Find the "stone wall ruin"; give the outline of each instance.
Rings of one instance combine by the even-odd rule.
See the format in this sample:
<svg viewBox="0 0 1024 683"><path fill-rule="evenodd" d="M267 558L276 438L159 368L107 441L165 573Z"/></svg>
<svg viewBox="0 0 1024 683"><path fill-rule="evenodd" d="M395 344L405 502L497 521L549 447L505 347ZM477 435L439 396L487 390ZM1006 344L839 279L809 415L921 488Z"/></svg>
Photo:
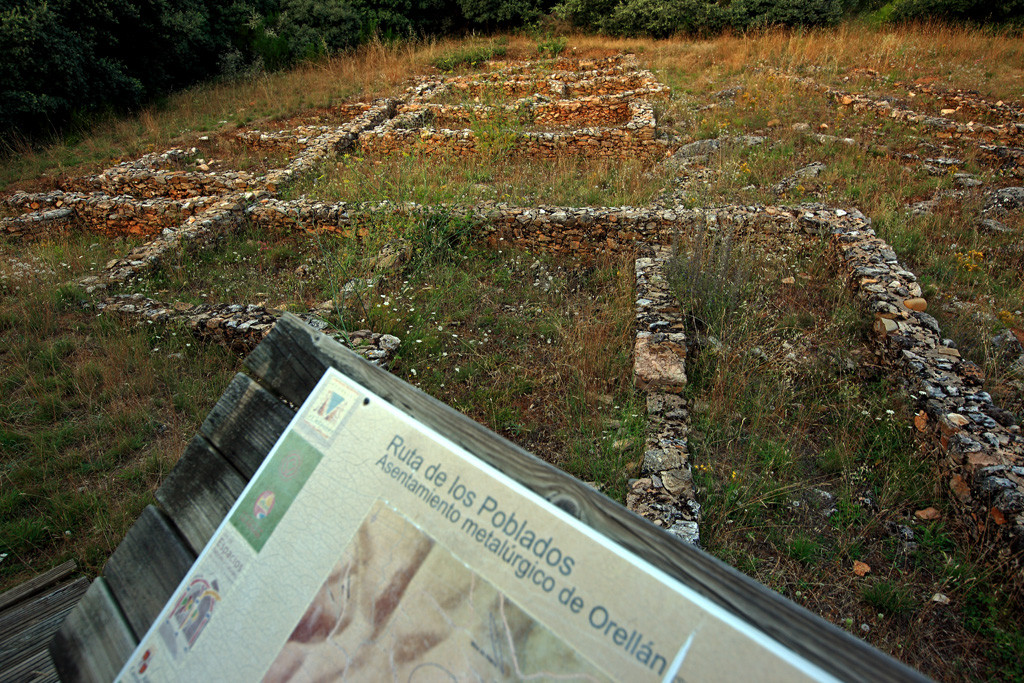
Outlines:
<svg viewBox="0 0 1024 683"><path fill-rule="evenodd" d="M676 235L723 229L743 240L773 248L826 240L831 261L861 307L875 317L874 345L885 366L902 379L918 408L918 432L942 457L941 467L953 497L977 524L995 523L1002 538L1016 548L1024 547L1024 440L1013 416L999 409L981 388L981 369L963 358L925 311L918 279L900 263L895 251L872 231L869 219L854 209L818 206L725 206L689 209L668 197L648 207L518 207L504 204L434 207L392 203L352 204L279 199L279 190L339 154L358 152L369 155L414 151L426 154L475 154L481 151L475 125L521 118L522 128L508 142L517 154L540 158L572 154L600 157L665 157L678 143L659 134L653 102L669 92L629 56L603 60L491 64L485 74L423 78L401 97L334 108L337 125L302 125L289 129L239 132L236 140L257 149L285 149L292 155L288 165L259 175L235 171L214 171L195 161L196 151L177 149L127 162L46 193L9 195L3 203L24 213L0 220L0 231L22 238L40 238L55 231L86 230L105 235L134 235L152 238L77 284L98 297L96 308L105 314L164 323L178 321L199 338L226 345L242 353L256 345L273 325L276 313L251 304L226 302L197 306L161 302L124 290L164 259L186 250L206 249L247 221L268 231L329 232L356 238L382 216L439 211L470 218L481 241L589 260L605 252L636 255L637 304L634 355L636 384L647 393L649 426L641 471L627 493L628 506L687 542L697 542L700 518L687 443L688 409L684 398L686 342L677 302L665 283L664 268ZM1007 144L1017 141L1017 128L939 121L931 127L939 133L972 138L1014 172L1024 152ZM384 363L400 341L362 330L348 342L371 360ZM831 90L827 94L842 106L870 108L903 121L929 123L918 115Z"/></svg>
<svg viewBox="0 0 1024 683"><path fill-rule="evenodd" d="M479 153L488 141L480 139L483 133L472 126L500 122L514 130L507 140L501 135L500 144L516 154L532 158L551 158L575 154L591 157L664 157L670 150L670 143L658 137L653 100L666 98L669 90L648 71L639 69L633 58L610 58L596 69L582 72L559 70L545 73L530 69L530 62L511 69L497 68L483 74L425 79L409 90L407 99L398 109L398 116L377 129L365 131L360 137L360 148L373 154L397 154L415 147L418 153L466 156ZM515 130L515 124L567 130ZM457 104L443 102L452 99L463 100ZM508 103L499 103L503 99L513 99Z"/></svg>

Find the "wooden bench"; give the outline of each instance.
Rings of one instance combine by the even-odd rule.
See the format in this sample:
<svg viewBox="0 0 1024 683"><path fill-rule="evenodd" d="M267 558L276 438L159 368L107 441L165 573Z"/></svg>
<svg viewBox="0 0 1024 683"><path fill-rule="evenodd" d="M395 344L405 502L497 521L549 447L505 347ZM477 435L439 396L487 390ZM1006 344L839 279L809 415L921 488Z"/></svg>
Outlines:
<svg viewBox="0 0 1024 683"><path fill-rule="evenodd" d="M159 505L147 507L51 642L50 651L62 680L107 682L116 676L250 479L327 368L334 367L416 419L434 429L630 551L679 580L827 672L843 680L925 680L920 675L703 552L681 542L587 486L345 349L332 339L304 325L297 317L286 314L244 363L251 376L238 373L155 495Z"/></svg>

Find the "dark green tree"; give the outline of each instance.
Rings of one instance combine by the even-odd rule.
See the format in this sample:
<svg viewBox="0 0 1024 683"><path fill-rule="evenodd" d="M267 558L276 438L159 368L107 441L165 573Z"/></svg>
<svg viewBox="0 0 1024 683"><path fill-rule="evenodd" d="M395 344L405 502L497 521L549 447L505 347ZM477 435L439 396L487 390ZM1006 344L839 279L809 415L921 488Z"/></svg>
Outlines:
<svg viewBox="0 0 1024 683"><path fill-rule="evenodd" d="M950 20L981 22L1020 22L1024 17L1024 0L895 0L891 18L898 21L936 18Z"/></svg>
<svg viewBox="0 0 1024 683"><path fill-rule="evenodd" d="M375 35L385 40L390 40L408 37L439 34L463 27L466 23L456 0L383 0L379 2L372 2L368 0L354 0L354 4L364 19L368 35Z"/></svg>
<svg viewBox="0 0 1024 683"><path fill-rule="evenodd" d="M489 28L521 25L536 21L550 10L553 3L546 0L459 0L458 6L463 16L469 21Z"/></svg>
<svg viewBox="0 0 1024 683"><path fill-rule="evenodd" d="M141 81L127 73L120 63L97 51L89 33L73 30L60 14L59 7L42 1L18 2L0 0L0 97L0 134L6 136L56 130L67 122L74 112L104 108L107 102L116 99L131 105L139 102L145 89Z"/></svg>
<svg viewBox="0 0 1024 683"><path fill-rule="evenodd" d="M27 134L58 128L77 115L108 109L130 109L157 95L216 74L222 56L242 45L244 23L257 6L262 10L279 0L251 0L255 5L239 0L225 3L214 0L0 0L0 135Z"/></svg>
<svg viewBox="0 0 1024 683"><path fill-rule="evenodd" d="M602 24L615 10L620 5L620 0L564 0L553 9L556 15L578 27L596 30L604 30Z"/></svg>

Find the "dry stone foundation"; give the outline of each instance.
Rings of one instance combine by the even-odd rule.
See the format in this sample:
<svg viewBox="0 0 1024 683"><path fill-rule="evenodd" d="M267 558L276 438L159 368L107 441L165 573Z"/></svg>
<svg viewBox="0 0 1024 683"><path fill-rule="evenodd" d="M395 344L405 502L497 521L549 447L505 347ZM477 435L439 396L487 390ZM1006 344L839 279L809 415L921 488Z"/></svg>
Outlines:
<svg viewBox="0 0 1024 683"><path fill-rule="evenodd" d="M120 294L98 301L95 305L96 310L105 315L114 315L133 320L141 320L152 323L167 323L173 321L181 323L200 340L223 345L241 354L247 353L265 337L276 322L279 313L254 304L194 304L177 303L169 305L138 294ZM369 330L358 330L346 336L351 348L371 362L386 363L399 346L400 340L392 335L376 333ZM313 314L301 314L301 318L309 325L320 330L330 329L327 322Z"/></svg>
<svg viewBox="0 0 1024 683"><path fill-rule="evenodd" d="M983 159L993 167L1017 176L1024 175L1024 149L1018 145L1024 144L1024 123L1015 121L993 125L972 121L962 122L951 117L965 107L969 111L982 111L1012 118L1021 118L1021 112L1002 102L991 103L975 95L966 96L960 92L947 94L950 107L941 109L938 115L920 112L887 98L872 98L862 94L831 88L810 78L773 70L773 76L792 81L803 87L821 92L842 106L858 111L869 111L896 121L917 125L940 141L955 140L974 144L982 153ZM932 88L917 87L909 90L931 94L937 94Z"/></svg>
<svg viewBox="0 0 1024 683"><path fill-rule="evenodd" d="M62 189L69 192L98 192L108 195L125 195L142 198L163 198L177 200L199 197L205 197L246 191L253 187L255 178L251 173L232 171L217 173L201 168L205 164L199 164L198 172L184 171L157 171L145 169L135 169L123 170L118 168L108 169L100 174L66 182Z"/></svg>
<svg viewBox="0 0 1024 683"><path fill-rule="evenodd" d="M872 229L869 219L855 209L819 206L729 206L685 208L674 191L647 207L519 207L492 202L474 206L426 206L392 203L352 204L280 199L279 190L341 153L385 154L408 152L472 155L487 151L487 125L512 124L506 151L538 158L563 155L663 158L683 178L690 160L715 152L721 141L699 141L683 146L659 133L653 103L669 91L629 55L604 60L492 63L482 75L429 77L411 86L403 97L335 108L336 125L301 125L290 129L240 132L237 140L258 149L288 149L290 163L259 176L236 171L213 171L190 150L176 149L123 163L94 176L68 181L61 190L31 195L17 192L2 201L24 213L0 220L0 232L34 239L57 231L86 230L106 235L138 234L152 239L77 284L100 298L94 305L101 314L139 321L182 324L198 337L244 353L264 338L278 312L242 302L197 305L157 301L130 291L133 282L165 259L187 250L205 250L247 221L269 232L325 232L359 238L382 216L443 212L472 219L479 241L499 247L507 245L588 260L608 252L635 256L636 290L635 383L646 393L649 423L642 467L626 494L629 507L687 542L698 543L700 514L688 445L688 408L682 394L686 381L686 341L678 302L666 284L665 265L677 235L719 230L768 249L785 249L825 240L836 270L860 305L875 317L874 347L888 370L902 379L919 410L915 423L922 438L938 452L951 494L978 527L995 526L1008 544L1024 548L1024 438L1013 416L998 408L981 388L982 370L962 357L927 311L917 279ZM838 105L867 109L932 130L936 136L972 140L999 165L1016 172L1024 151L1014 147L1022 133L1019 123L981 126L922 114L892 104L825 88ZM344 340L373 362L386 362L401 340L363 329ZM963 108L1006 108L960 93L949 102ZM989 207L993 216L1017 199L1007 194ZM778 73L809 88L824 88L809 79ZM733 144L762 145L765 139L748 135ZM310 314L309 323L326 330L325 321ZM939 157L926 163L946 168Z"/></svg>
<svg viewBox="0 0 1024 683"><path fill-rule="evenodd" d="M668 91L649 71L639 69L632 57L607 59L599 70L580 72L560 70L544 74L529 63L517 65L513 71L498 68L481 75L425 79L408 90L406 102L398 107L399 115L377 129L365 131L360 137L360 149L375 154L394 154L416 149L419 153L469 156L486 150L489 145L498 144L517 154L533 158L552 158L573 154L591 157L663 157L670 151L671 143L658 137L652 100L667 97ZM516 124L541 127L576 128L563 131L515 131ZM511 134L497 133L498 141L488 139L486 124L499 125ZM484 105L477 102L511 97L515 101L500 105ZM444 104L435 101L454 98L464 100L459 104Z"/></svg>
<svg viewBox="0 0 1024 683"><path fill-rule="evenodd" d="M634 349L634 382L647 396L648 425L640 477L630 483L626 505L687 543L699 544L700 505L697 500L687 440L689 424L688 404L681 395L686 385L685 359L687 346L679 303L665 280L666 264L672 253L670 248L662 246L641 250L649 254L636 259L636 306L637 330Z"/></svg>
<svg viewBox="0 0 1024 683"><path fill-rule="evenodd" d="M710 208L606 207L521 207L500 203L473 206L445 205L425 206L412 203L327 203L304 200L282 201L263 199L247 208L247 215L256 223L277 229L311 232L334 232L351 238L378 221L380 216L403 215L424 215L435 212L469 219L478 224L478 237L494 246L503 244L586 258L605 253L633 253L638 244L670 245L676 235L695 229L724 229L751 242L768 244L797 243L805 236L820 234L821 227L802 220L796 210L770 206L731 206Z"/></svg>
<svg viewBox="0 0 1024 683"><path fill-rule="evenodd" d="M1024 439L1014 417L994 404L990 395L981 389L985 374L977 365L962 358L953 340L943 338L936 320L925 312L926 304L915 276L901 266L892 248L874 234L865 222L864 228L835 232L831 241L839 269L862 306L875 315L876 342L887 365L901 375L920 410L914 424L945 454L948 488L972 513L975 523L982 527L990 523L999 527L1016 547L1024 543Z"/></svg>
<svg viewBox="0 0 1024 683"><path fill-rule="evenodd" d="M218 196L203 196L185 200L156 198L138 199L124 195L86 194L58 191L35 194L17 193L7 198L6 203L12 207L32 209L30 213L3 220L3 231L23 237L37 237L79 226L88 226L89 230L97 234L111 236L123 235L152 236L189 218L205 212L218 202Z"/></svg>

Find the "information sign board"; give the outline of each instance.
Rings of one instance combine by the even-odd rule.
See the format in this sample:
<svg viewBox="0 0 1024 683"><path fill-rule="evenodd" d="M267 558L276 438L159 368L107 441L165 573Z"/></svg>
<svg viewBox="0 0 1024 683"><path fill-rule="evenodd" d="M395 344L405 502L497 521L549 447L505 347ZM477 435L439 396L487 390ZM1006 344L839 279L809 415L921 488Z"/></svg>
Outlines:
<svg viewBox="0 0 1024 683"><path fill-rule="evenodd" d="M759 631L621 547L334 369L327 371L229 513L119 675L124 681L235 680L593 680L597 681L832 680L830 676Z"/></svg>

